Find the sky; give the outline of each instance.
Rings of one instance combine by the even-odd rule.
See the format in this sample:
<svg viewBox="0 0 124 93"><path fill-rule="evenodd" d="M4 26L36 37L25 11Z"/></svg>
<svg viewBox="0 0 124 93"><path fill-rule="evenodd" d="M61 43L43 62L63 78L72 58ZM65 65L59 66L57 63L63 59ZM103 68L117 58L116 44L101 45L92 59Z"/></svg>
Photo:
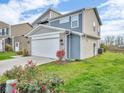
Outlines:
<svg viewBox="0 0 124 93"><path fill-rule="evenodd" d="M101 33L102 37L106 36L107 35L113 35L124 34L124 0L0 0L0 21L3 21L10 24L16 24L20 23L27 22L31 23L44 12L49 8L49 7L54 9L62 13L67 13L78 9L83 8L97 7L99 12L100 17L102 21Z"/></svg>

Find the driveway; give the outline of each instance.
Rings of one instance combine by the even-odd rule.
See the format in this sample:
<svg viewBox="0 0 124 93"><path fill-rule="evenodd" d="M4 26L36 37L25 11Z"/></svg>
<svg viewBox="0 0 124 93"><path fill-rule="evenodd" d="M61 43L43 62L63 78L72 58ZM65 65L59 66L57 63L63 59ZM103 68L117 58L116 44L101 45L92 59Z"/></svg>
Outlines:
<svg viewBox="0 0 124 93"><path fill-rule="evenodd" d="M1 75L6 71L12 69L14 65L15 66L16 65L17 66L21 65L24 66L27 62L28 60L32 60L34 64L35 63L38 65L45 64L53 61L55 60L47 58L39 57L27 57L15 56L14 59L12 59L0 61L0 75Z"/></svg>

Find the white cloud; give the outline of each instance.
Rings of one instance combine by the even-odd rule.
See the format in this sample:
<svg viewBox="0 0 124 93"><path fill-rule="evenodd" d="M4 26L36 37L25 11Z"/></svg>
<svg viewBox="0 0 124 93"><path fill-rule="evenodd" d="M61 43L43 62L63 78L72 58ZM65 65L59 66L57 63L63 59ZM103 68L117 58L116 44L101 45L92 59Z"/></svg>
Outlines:
<svg viewBox="0 0 124 93"><path fill-rule="evenodd" d="M19 19L24 17L23 16L25 15L21 14L27 11L35 10L35 9L37 10L42 8L42 9L47 6L51 6L51 4L54 8L55 7L60 3L64 1L64 2L68 0L11 0L6 4L0 4L0 21L4 21L8 23L13 24L22 22L22 20L21 20ZM35 18L40 14L42 13L37 13L39 14L26 14L31 16L29 17L25 20L23 20L24 21L28 21L28 19L31 23L33 19L34 21L34 17Z"/></svg>
<svg viewBox="0 0 124 93"><path fill-rule="evenodd" d="M123 30L124 26L124 9L123 11L124 7L124 0L107 0L107 1L99 6L97 7L101 10L100 12L103 23L102 30L102 36L109 35L113 35L124 34L124 28Z"/></svg>

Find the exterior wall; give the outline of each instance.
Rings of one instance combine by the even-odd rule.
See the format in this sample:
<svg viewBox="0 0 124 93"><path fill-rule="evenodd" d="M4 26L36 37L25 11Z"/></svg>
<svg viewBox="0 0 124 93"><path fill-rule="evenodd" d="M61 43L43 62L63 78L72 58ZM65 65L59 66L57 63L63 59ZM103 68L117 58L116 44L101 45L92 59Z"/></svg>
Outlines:
<svg viewBox="0 0 124 93"><path fill-rule="evenodd" d="M0 48L0 52L4 52L5 50L5 43L4 39L0 38L1 41L2 39L2 51Z"/></svg>
<svg viewBox="0 0 124 93"><path fill-rule="evenodd" d="M29 48L30 44L29 46L30 41L31 40L29 40L23 36L25 35L32 30L32 28L28 23L24 23L24 24L13 25L11 28L12 36L12 44L14 51L15 49L15 42L19 42L20 44L20 50L19 48L20 51L24 49L27 49L30 53L30 46Z"/></svg>
<svg viewBox="0 0 124 93"><path fill-rule="evenodd" d="M75 28L71 28L71 15L69 15L69 22L61 24L60 23L60 19L59 18L51 21L50 24L50 26L59 27L60 28L69 29L73 31L82 32L82 14L79 14L79 27Z"/></svg>
<svg viewBox="0 0 124 93"><path fill-rule="evenodd" d="M19 42L19 47L20 49L18 50L22 50L21 51L25 49L27 49L29 52L30 55L30 39L27 38L23 36L17 36L19 37L14 37L14 48L15 48L15 42ZM14 49L14 50L15 50L15 49Z"/></svg>
<svg viewBox="0 0 124 93"><path fill-rule="evenodd" d="M42 15L35 21L34 22L32 25L33 25L33 27L37 26L39 22L51 19L52 18L54 18L59 16L61 15L53 11L48 10L50 11L46 12ZM49 24L44 24L47 25Z"/></svg>
<svg viewBox="0 0 124 93"><path fill-rule="evenodd" d="M5 38L10 37L10 33L11 35L9 24L7 24L3 22L0 21L0 29L7 28L9 29L9 34L5 36L0 36L0 38Z"/></svg>
<svg viewBox="0 0 124 93"><path fill-rule="evenodd" d="M98 54L98 48L100 47L99 44L100 46L99 41L100 40L86 37L83 37L82 40L83 44L82 49L83 47L83 51L80 51L83 53L81 59L92 57ZM93 47L95 42L96 45L95 50L94 52L94 47Z"/></svg>
<svg viewBox="0 0 124 93"><path fill-rule="evenodd" d="M6 45L5 39L9 38L11 34L10 29L10 28L9 24L7 24L3 22L0 21L0 29L8 28L9 30L9 31L8 35L4 35L0 36L0 40L2 40L2 48L4 49L0 50L0 52L4 52L5 50L5 43Z"/></svg>
<svg viewBox="0 0 124 93"><path fill-rule="evenodd" d="M67 58L72 59L80 59L80 36L79 36L72 34L70 35L68 35L67 38Z"/></svg>
<svg viewBox="0 0 124 93"><path fill-rule="evenodd" d="M83 20L84 18L83 22L84 26L83 24L83 29L84 33L88 34L88 35L100 37L101 36L97 34L100 34L97 32L100 32L100 26L97 18L95 13L93 9L88 9L84 10L84 16ZM94 32L93 23L94 21L96 25L95 30Z"/></svg>
<svg viewBox="0 0 124 93"><path fill-rule="evenodd" d="M61 15L52 11L50 11L50 19L53 18L60 16Z"/></svg>
<svg viewBox="0 0 124 93"><path fill-rule="evenodd" d="M3 22L0 22L0 28L8 28L9 26L9 25Z"/></svg>
<svg viewBox="0 0 124 93"><path fill-rule="evenodd" d="M25 35L32 30L32 27L27 23L23 23L25 24L20 24L11 26L11 33L12 37L20 36Z"/></svg>

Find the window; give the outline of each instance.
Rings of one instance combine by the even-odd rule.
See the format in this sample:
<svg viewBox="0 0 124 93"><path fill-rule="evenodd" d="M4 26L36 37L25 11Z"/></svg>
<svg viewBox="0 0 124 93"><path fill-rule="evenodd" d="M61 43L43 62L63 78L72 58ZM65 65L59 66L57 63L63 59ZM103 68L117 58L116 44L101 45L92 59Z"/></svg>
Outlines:
<svg viewBox="0 0 124 93"><path fill-rule="evenodd" d="M100 37L100 27L98 27L98 34Z"/></svg>
<svg viewBox="0 0 124 93"><path fill-rule="evenodd" d="M94 20L93 25L93 31L97 30L96 29L96 24Z"/></svg>
<svg viewBox="0 0 124 93"><path fill-rule="evenodd" d="M69 17L65 17L60 19L60 24L66 23L69 22Z"/></svg>
<svg viewBox="0 0 124 93"><path fill-rule="evenodd" d="M5 29L2 29L2 35L5 35Z"/></svg>
<svg viewBox="0 0 124 93"><path fill-rule="evenodd" d="M72 16L71 17L71 28L74 28L79 27L79 16L78 15L74 15Z"/></svg>
<svg viewBox="0 0 124 93"><path fill-rule="evenodd" d="M6 28L6 35L10 34L9 33L9 28Z"/></svg>

